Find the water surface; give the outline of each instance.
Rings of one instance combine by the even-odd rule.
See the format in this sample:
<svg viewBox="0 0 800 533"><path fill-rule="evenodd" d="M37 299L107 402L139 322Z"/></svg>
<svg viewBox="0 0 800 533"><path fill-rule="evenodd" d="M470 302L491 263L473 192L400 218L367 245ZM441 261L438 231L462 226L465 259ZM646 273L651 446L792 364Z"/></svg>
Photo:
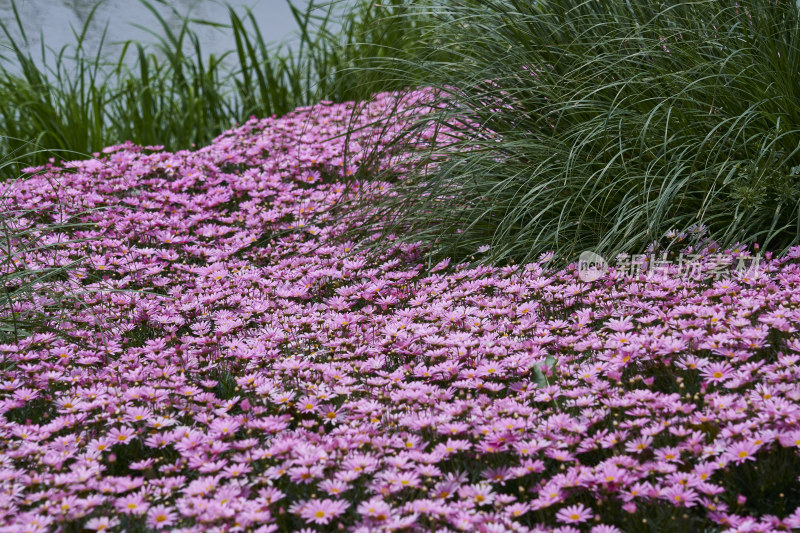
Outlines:
<svg viewBox="0 0 800 533"><path fill-rule="evenodd" d="M97 0L15 0L28 40L26 49L32 52L36 61L41 58L41 45L57 50L75 42L74 32L81 32ZM102 0L95 13L86 36L86 49L94 54L101 42L103 31L107 26L106 43L103 47L103 53L116 60L122 47L119 43L128 40L153 43L157 40L137 25L156 31L161 31L156 17L137 0ZM246 7L252 10L264 39L269 43L292 45L296 40L297 25L286 0L231 0L227 2L243 16ZM222 23L229 23L226 4L212 0L150 0L152 4L174 29L180 28L182 16L187 14L193 18ZM194 29L199 36L205 54L219 55L235 47L230 31L223 31L209 26L195 25ZM22 45L22 39L13 14L11 0L0 0L0 19L11 31L12 37ZM8 50L1 46L8 43L6 37L0 32L0 52L9 58ZM292 0L296 7L306 8L312 0ZM317 0L315 4L325 3Z"/></svg>

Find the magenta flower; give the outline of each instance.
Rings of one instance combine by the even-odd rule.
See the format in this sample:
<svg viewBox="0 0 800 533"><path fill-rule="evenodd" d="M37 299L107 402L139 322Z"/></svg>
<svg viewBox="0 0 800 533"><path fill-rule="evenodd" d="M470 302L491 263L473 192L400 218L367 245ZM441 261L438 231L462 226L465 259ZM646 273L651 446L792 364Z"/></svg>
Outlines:
<svg viewBox="0 0 800 533"><path fill-rule="evenodd" d="M591 510L587 508L582 504L577 504L575 505L569 506L560 510L556 514L556 518L559 522L566 523L581 523L591 519L594 516Z"/></svg>
<svg viewBox="0 0 800 533"><path fill-rule="evenodd" d="M391 508L384 500L379 497L375 497L371 499L363 502L358 506L357 511L362 516L381 522L385 521L391 517Z"/></svg>
<svg viewBox="0 0 800 533"><path fill-rule="evenodd" d="M681 485L677 485L663 490L663 497L674 505L681 507L691 507L695 505L698 499L698 495L695 490Z"/></svg>
<svg viewBox="0 0 800 533"><path fill-rule="evenodd" d="M108 439L114 444L127 444L135 436L136 432L132 428L126 427L122 427L120 428L114 428L109 431L108 435Z"/></svg>
<svg viewBox="0 0 800 533"><path fill-rule="evenodd" d="M301 505L297 511L299 515L307 521L315 524L326 525L334 518L344 513L349 506L346 501L326 499L322 500L312 499Z"/></svg>
<svg viewBox="0 0 800 533"><path fill-rule="evenodd" d="M141 493L131 494L133 495L124 496L116 500L115 507L120 513L127 514L142 515L147 511L150 506L145 500Z"/></svg>
<svg viewBox="0 0 800 533"><path fill-rule="evenodd" d="M156 529L162 529L174 525L177 518L177 514L168 507L163 505L158 505L149 509L147 516L147 525Z"/></svg>
<svg viewBox="0 0 800 533"><path fill-rule="evenodd" d="M732 376L732 369L730 365L726 363L710 363L701 370L701 375L708 381L712 383L717 383L722 382L728 379Z"/></svg>
<svg viewBox="0 0 800 533"><path fill-rule="evenodd" d="M757 445L751 441L745 441L743 442L738 442L731 445L726 451L725 456L737 464L740 464L746 461L755 461L755 455L762 445Z"/></svg>
<svg viewBox="0 0 800 533"><path fill-rule="evenodd" d="M601 524L593 526L590 533L622 533L617 527L609 525Z"/></svg>
<svg viewBox="0 0 800 533"><path fill-rule="evenodd" d="M109 530L115 527L119 524L119 520L115 518L105 517L96 517L88 520L85 528L100 532Z"/></svg>

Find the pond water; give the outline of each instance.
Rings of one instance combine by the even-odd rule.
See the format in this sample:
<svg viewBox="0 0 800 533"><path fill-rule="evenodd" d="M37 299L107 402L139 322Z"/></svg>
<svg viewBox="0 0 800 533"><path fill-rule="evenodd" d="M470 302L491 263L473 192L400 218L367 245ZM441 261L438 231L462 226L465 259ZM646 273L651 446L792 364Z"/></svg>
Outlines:
<svg viewBox="0 0 800 533"><path fill-rule="evenodd" d="M180 28L182 15L188 15L192 18L221 23L229 23L227 3L244 16L246 7L252 10L267 43L284 43L290 47L296 40L295 32L299 29L286 0L231 0L226 3L213 0L149 0L174 29ZM74 32L80 33L97 0L15 0L28 42L26 49L31 51L35 60L40 61L42 40L45 46L58 50L75 42ZM160 27L156 17L138 0L101 0L87 32L85 46L88 51L96 52L107 24L108 31L102 51L110 57L117 60L121 47L121 42L129 40L152 43L157 39L136 25L158 31ZM218 55L235 48L231 32L204 25L194 25L194 30L200 37L205 56L211 53ZM12 0L0 0L0 20L10 31L12 38L23 44L12 9ZM9 57L6 36L0 32L0 54ZM312 0L291 0L294 6L305 9ZM317 6L328 2L316 0ZM338 0L337 9L343 4Z"/></svg>

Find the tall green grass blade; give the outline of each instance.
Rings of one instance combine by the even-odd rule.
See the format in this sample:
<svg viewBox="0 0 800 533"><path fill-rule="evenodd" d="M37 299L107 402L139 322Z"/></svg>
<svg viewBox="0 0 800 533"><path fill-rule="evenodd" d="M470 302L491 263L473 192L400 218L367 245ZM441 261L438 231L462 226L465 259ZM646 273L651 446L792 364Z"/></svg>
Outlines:
<svg viewBox="0 0 800 533"><path fill-rule="evenodd" d="M465 0L459 3L436 1L435 34L447 44L451 59L428 58L415 68L392 63L412 87L422 83L440 92L439 109L407 129L409 139L424 127L455 130L455 145L429 155L385 203L377 207L368 232L380 227L386 236L428 240L438 254L467 258L481 245L492 244L494 261L526 261L554 248L565 259L591 248L612 259L618 252L643 253L669 230L685 231L697 224L706 225L722 247L756 239L780 251L798 242L797 221L800 216L800 175L797 171L800 136L800 89L794 81L800 65L800 22L795 4L750 0L733 5L716 0L668 3L639 0L546 1L542 2Z"/></svg>

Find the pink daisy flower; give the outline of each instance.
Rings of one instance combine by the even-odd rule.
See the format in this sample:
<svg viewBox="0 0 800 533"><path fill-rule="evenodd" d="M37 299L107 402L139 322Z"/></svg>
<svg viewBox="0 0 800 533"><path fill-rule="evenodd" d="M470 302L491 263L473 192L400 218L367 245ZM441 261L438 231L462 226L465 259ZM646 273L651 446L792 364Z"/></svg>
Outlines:
<svg viewBox="0 0 800 533"><path fill-rule="evenodd" d="M141 494L132 494L119 498L115 503L115 508L120 512L126 514L142 515L148 510L149 504L144 499Z"/></svg>
<svg viewBox="0 0 800 533"><path fill-rule="evenodd" d="M85 527L92 530L97 531L105 531L109 530L119 524L119 520L113 518L107 517L98 517L90 519L87 523Z"/></svg>
<svg viewBox="0 0 800 533"><path fill-rule="evenodd" d="M127 444L135 436L136 432L132 428L126 427L120 428L114 428L109 431L108 438L115 444Z"/></svg>
<svg viewBox="0 0 800 533"><path fill-rule="evenodd" d="M733 443L727 450L726 455L728 458L737 464L740 464L746 461L755 461L755 455L760 448L760 446L749 441Z"/></svg>
<svg viewBox="0 0 800 533"><path fill-rule="evenodd" d="M175 524L177 516L169 507L162 505L158 505L151 508L148 513L147 520L148 525L156 529L161 529Z"/></svg>
<svg viewBox="0 0 800 533"><path fill-rule="evenodd" d="M343 501L327 499L321 500L313 499L308 501L300 507L298 514L307 521L315 524L326 525L334 518L342 514L348 508L349 504Z"/></svg>
<svg viewBox="0 0 800 533"><path fill-rule="evenodd" d="M378 497L375 497L360 504L357 510L360 515L379 521L386 521L391 515L391 507Z"/></svg>
<svg viewBox="0 0 800 533"><path fill-rule="evenodd" d="M582 504L576 504L578 505L569 506L560 510L556 514L556 518L559 522L566 523L581 523L591 519L594 516L591 510L587 508Z"/></svg>
<svg viewBox="0 0 800 533"><path fill-rule="evenodd" d="M717 383L725 381L731 377L733 373L733 371L730 365L726 363L710 363L701 370L701 375L708 381L712 383Z"/></svg>

